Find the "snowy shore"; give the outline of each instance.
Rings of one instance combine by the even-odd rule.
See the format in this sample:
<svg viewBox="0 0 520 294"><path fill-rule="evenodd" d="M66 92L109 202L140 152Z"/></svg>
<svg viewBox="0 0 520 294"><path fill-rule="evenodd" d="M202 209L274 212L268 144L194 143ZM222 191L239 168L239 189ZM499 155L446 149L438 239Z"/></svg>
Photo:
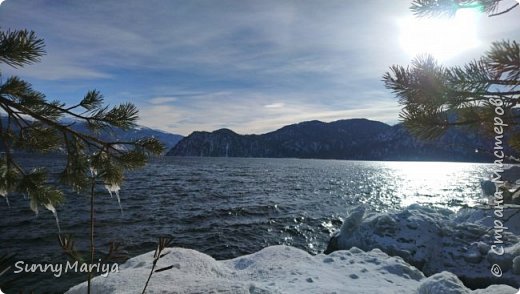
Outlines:
<svg viewBox="0 0 520 294"><path fill-rule="evenodd" d="M509 228L502 233L505 251L503 255L495 254L490 247L493 237L493 210L489 208L464 208L456 213L445 209L434 209L413 205L400 211L385 213L368 212L363 205L352 209L339 231L332 236L325 254L311 255L304 251L290 246L271 246L253 254L229 260L218 261L207 255L193 250L180 248L169 248L165 250L166 255L160 259L157 268L169 268L153 274L147 293L338 293L415 293L419 294L440 293L492 293L496 294L517 293L520 282L520 214L517 206L510 206L504 210L504 223ZM96 277L93 281L93 293L141 293L152 265L153 251L130 259L121 266L119 273L112 273L107 277ZM495 278L490 272L490 266L498 263L504 272L502 278ZM67 293L85 293L87 285L83 283L70 289ZM480 289L473 291L465 286Z"/></svg>
<svg viewBox="0 0 520 294"><path fill-rule="evenodd" d="M391 257L377 249L367 252L354 248L338 251L328 255L321 254L313 256L302 250L292 247L279 245L268 247L256 253L229 260L217 261L209 256L190 249L174 248L166 248L167 255L160 259L157 268L170 267L171 269L155 273L152 277L147 293L254 293L258 294L279 293L348 293L365 294L384 293L415 293L420 294L439 293L510 294L518 292L514 288L503 285L494 285L486 289L472 291L468 289L452 274L445 272L426 278L420 271L406 263L399 257ZM130 259L121 266L119 273L112 273L107 277L96 277L93 281L93 293L141 293L152 264L153 251ZM68 294L86 293L86 282L69 289Z"/></svg>
<svg viewBox="0 0 520 294"><path fill-rule="evenodd" d="M517 206L510 206L504 210L504 215L502 219L506 228L497 237L493 229L494 222L497 218L493 215L493 210L488 207L472 208L464 208L456 213L445 209L434 209L413 205L403 210L389 213L377 213L369 212L362 206L353 209L345 220L341 228L330 240L326 253L356 247L366 250L378 248L390 255L402 257L407 263L415 266L428 276L444 271L448 271L456 275L467 285L473 288L483 288L489 285L502 283L516 287L520 287L520 214ZM503 276L499 278L493 276L490 271L493 264L498 264L503 272ZM505 253L499 254L491 247L498 238L502 243Z"/></svg>

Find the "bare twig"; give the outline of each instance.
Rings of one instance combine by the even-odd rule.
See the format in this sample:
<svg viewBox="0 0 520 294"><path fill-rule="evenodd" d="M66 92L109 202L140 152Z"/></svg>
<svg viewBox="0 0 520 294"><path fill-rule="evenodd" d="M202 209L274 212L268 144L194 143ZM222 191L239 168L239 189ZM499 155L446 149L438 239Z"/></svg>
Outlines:
<svg viewBox="0 0 520 294"><path fill-rule="evenodd" d="M170 245L172 241L172 237L160 237L159 240L157 247L154 254L154 258L151 270L143 290L141 294L145 294L146 290L147 287L151 278L157 263L159 259L165 255L166 254L163 255L161 254L164 249ZM169 268L163 268L158 271L163 271ZM174 266L170 267L171 268Z"/></svg>
<svg viewBox="0 0 520 294"><path fill-rule="evenodd" d="M94 264L95 249L94 236L94 203L95 191L96 179L95 175L92 175L91 191L90 196L91 196L90 203L90 265ZM91 293L91 289L92 272L90 267L89 266L88 281L88 293L90 294Z"/></svg>

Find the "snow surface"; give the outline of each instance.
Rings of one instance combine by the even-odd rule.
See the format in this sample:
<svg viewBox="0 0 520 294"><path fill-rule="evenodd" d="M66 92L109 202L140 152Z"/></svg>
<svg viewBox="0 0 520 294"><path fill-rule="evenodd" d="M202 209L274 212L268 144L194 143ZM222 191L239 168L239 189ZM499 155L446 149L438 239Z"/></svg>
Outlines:
<svg viewBox="0 0 520 294"><path fill-rule="evenodd" d="M453 273L472 288L483 288L492 284L508 284L516 287L520 286L520 239L517 235L520 231L520 214L517 206L508 206L504 213L505 226L511 228L503 232L504 246L506 253L500 257L490 249L494 238L493 223L493 210L489 208L465 208L455 213L446 209L430 208L413 205L403 210L389 213L381 213L367 212L365 206L360 206L352 210L339 231L331 237L326 253L356 247L366 250L378 248L392 256L399 256L422 271L427 276L446 271ZM496 278L490 274L491 265L495 263L499 264L504 272L502 278Z"/></svg>
<svg viewBox="0 0 520 294"><path fill-rule="evenodd" d="M229 260L218 261L207 255L190 249L176 248L165 249L166 255L159 260L157 268L171 267L170 269L154 273L146 293L252 293L257 294L280 293L335 293L339 294L348 293L362 294L413 293L421 294L438 293L508 294L517 293L516 289L503 285L496 285L484 290L474 291L467 289L457 277L450 273L444 272L426 278L420 271L404 262L400 257L391 257L377 249L367 252L354 248L338 251L328 255L321 254L313 256L302 250L288 246L279 245L268 247L256 253ZM119 273L112 273L106 277L97 277L93 279L93 293L141 293L151 268L154 251L130 259L120 267ZM67 294L86 293L87 284L83 283L70 289Z"/></svg>

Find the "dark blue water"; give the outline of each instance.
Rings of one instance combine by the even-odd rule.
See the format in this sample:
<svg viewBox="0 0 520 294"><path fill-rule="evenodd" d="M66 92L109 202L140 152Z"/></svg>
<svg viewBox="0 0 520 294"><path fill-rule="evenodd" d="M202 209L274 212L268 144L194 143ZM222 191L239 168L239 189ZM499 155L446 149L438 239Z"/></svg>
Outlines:
<svg viewBox="0 0 520 294"><path fill-rule="evenodd" d="M98 248L106 252L110 241L119 241L131 257L152 250L159 235L171 235L175 246L190 248L206 253L218 259L227 259L257 251L266 246L277 244L293 245L314 254L324 250L330 233L339 228L348 208L361 203L368 203L373 210L384 211L415 203L452 208L474 204L481 201L479 182L490 173L491 165L461 163L375 162L325 160L214 158L167 158L154 159L146 168L128 174L120 192L123 210L121 215L116 198L111 198L103 186L98 186L96 198L96 237ZM32 263L64 262L66 258L59 247L55 220L51 213L43 208L37 217L29 208L28 200L12 195L10 208L0 201L0 253L17 253L17 259ZM86 250L88 246L89 197L67 192L66 203L58 208L62 232L72 234L76 240L76 248ZM35 289L36 293L45 292L58 293L85 279L82 275L67 274L56 280L52 275L15 275L18 279L7 290ZM57 169L63 161L59 159L40 159L36 157L26 159L26 165L48 165Z"/></svg>

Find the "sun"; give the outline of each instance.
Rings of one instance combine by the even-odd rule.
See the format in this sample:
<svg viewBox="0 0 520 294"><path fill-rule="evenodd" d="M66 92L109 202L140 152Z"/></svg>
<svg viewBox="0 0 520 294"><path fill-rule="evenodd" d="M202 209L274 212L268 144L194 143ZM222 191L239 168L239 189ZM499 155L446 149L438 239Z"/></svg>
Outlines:
<svg viewBox="0 0 520 294"><path fill-rule="evenodd" d="M403 50L412 57L426 53L430 54L440 60L446 60L461 54L470 49L477 47L479 43L477 36L477 28L476 23L478 11L471 9L459 9L455 17L451 18L422 18L410 17L400 21L400 43Z"/></svg>

